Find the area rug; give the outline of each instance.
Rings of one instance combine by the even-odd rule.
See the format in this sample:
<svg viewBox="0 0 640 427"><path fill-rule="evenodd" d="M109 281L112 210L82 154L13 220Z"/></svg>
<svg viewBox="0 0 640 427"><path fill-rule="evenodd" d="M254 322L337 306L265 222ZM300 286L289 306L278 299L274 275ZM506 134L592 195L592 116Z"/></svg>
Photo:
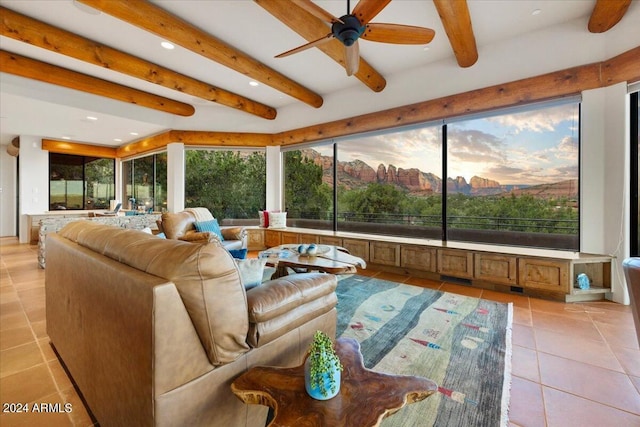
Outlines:
<svg viewBox="0 0 640 427"><path fill-rule="evenodd" d="M338 302L337 337L353 337L360 342L365 366L375 371L406 375L417 375L431 379L438 384L438 392L423 401L408 405L382 422L383 427L507 426L508 420L509 391L511 378L511 337L512 309L511 305L413 286L353 274L340 280L337 288Z"/></svg>

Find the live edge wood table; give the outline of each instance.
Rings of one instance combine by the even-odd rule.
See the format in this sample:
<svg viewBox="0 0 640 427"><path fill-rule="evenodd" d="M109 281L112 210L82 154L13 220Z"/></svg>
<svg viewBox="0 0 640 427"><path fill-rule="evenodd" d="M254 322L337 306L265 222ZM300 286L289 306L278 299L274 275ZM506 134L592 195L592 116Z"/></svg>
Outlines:
<svg viewBox="0 0 640 427"><path fill-rule="evenodd" d="M274 409L274 418L268 427L328 427L343 426L361 427L378 426L384 418L393 414L407 404L420 401L437 391L437 385L431 380L414 376L403 376L380 373L368 370L364 366L359 343L352 338L341 338L336 341L336 350L344 367L339 394L331 399L322 401L311 398L305 391L304 378L304 364L294 368L255 367L238 377L231 385L232 392L245 403L266 405Z"/></svg>
<svg viewBox="0 0 640 427"><path fill-rule="evenodd" d="M296 249L297 245L281 245L262 252L262 256L267 255L267 265L275 266L276 270L271 278L274 279L288 275L288 267L297 272L316 271L333 274L348 274L357 272L357 267L366 268L366 262L361 258L351 255L343 248L331 245L318 245L319 254L311 256L299 254ZM283 253L287 255L285 257L278 255Z"/></svg>

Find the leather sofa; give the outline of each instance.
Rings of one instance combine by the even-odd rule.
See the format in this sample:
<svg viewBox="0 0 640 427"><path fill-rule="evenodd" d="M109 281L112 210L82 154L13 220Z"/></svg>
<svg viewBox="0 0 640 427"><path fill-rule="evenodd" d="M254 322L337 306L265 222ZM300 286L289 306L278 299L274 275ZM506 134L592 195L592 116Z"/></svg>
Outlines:
<svg viewBox="0 0 640 427"><path fill-rule="evenodd" d="M140 231L80 221L71 223L47 239L47 265L45 276L47 333L56 352L101 426L264 426L267 415L266 406L244 404L231 392L230 384L237 376L256 365L295 366L301 364L315 331L321 330L334 337L336 327L336 276L314 273L297 274L266 282L247 291L242 284L234 258L217 242L194 243L173 239L164 239Z"/></svg>
<svg viewBox="0 0 640 427"><path fill-rule="evenodd" d="M215 219L207 208L197 207L199 208L188 208L183 211L175 213L171 213L167 212L162 214L161 218L157 223L159 231L164 233L168 239L178 239L193 242L205 242L214 240L218 237L213 233L207 231L197 232L195 225L197 221L207 221ZM247 232L243 227L237 226L221 226L220 228L223 239L221 241L223 246L228 249L240 249L247 248Z"/></svg>

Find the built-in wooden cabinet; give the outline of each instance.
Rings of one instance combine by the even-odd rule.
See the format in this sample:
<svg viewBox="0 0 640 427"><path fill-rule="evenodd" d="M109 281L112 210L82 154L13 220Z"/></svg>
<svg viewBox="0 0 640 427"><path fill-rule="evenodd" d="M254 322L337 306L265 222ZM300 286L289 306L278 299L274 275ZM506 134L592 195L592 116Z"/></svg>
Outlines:
<svg viewBox="0 0 640 427"><path fill-rule="evenodd" d="M516 292L535 296L569 301L601 300L611 289L611 256L583 254L573 252L459 243L443 245L438 242L415 239L405 239L387 236L362 236L367 238L355 238L353 233L338 234L331 231L289 228L285 230L259 229L264 235L264 246L271 247L289 243L317 243L344 247L352 254L382 270L400 274L410 274L437 280L456 278L469 285L507 292ZM577 276L582 273L587 274L591 282L590 290L581 290L575 286ZM250 230L250 241L259 246L259 237L253 238Z"/></svg>
<svg viewBox="0 0 640 427"><path fill-rule="evenodd" d="M281 231L275 230L271 230L268 229L264 230L264 243L267 248L281 245Z"/></svg>
<svg viewBox="0 0 640 427"><path fill-rule="evenodd" d="M529 288L552 291L562 293L568 293L571 291L569 279L569 262L550 259L525 258L518 258L518 284L525 288Z"/></svg>
<svg viewBox="0 0 640 427"><path fill-rule="evenodd" d="M437 249L418 245L402 245L400 249L400 263L401 267L435 273L437 272Z"/></svg>
<svg viewBox="0 0 640 427"><path fill-rule="evenodd" d="M463 250L451 249L437 249L437 270L441 275L450 276L458 278L473 278L474 271L473 266L473 252Z"/></svg>
<svg viewBox="0 0 640 427"><path fill-rule="evenodd" d="M265 249L264 229L257 229L253 228L247 230L247 248L250 250L261 250Z"/></svg>
<svg viewBox="0 0 640 427"><path fill-rule="evenodd" d="M474 278L480 280L496 283L511 285L517 284L517 257L515 256L485 253L474 253Z"/></svg>
<svg viewBox="0 0 640 427"><path fill-rule="evenodd" d="M342 241L342 246L349 251L350 254L361 258L366 262L370 262L370 253L369 240L350 239L344 238Z"/></svg>
<svg viewBox="0 0 640 427"><path fill-rule="evenodd" d="M400 266L400 245L398 244L373 241L370 244L370 257L369 262L377 264L395 266Z"/></svg>
<svg viewBox="0 0 640 427"><path fill-rule="evenodd" d="M283 245L286 244L295 244L299 243L299 233L283 232L281 234L281 243L279 243Z"/></svg>

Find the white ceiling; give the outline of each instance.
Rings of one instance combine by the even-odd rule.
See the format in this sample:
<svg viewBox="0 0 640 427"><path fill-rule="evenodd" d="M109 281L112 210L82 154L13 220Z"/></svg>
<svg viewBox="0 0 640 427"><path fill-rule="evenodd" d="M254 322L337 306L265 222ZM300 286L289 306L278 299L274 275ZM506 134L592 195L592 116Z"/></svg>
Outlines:
<svg viewBox="0 0 640 427"><path fill-rule="evenodd" d="M275 120L268 120L197 98L1 36L1 49L194 105L196 112L192 117L181 117L0 72L0 137L3 145L17 135L33 135L54 139L69 138L74 141L110 146L117 146L170 129L248 132L279 132L404 105L606 59L640 45L640 1L634 0L621 22L604 34L590 34L586 26L596 0L468 0L479 56L477 64L465 69L458 66L433 4L431 0L394 0L371 22L389 22L434 28L436 35L426 51L423 46L390 45L360 40L361 56L387 79L387 87L376 94L317 49L311 49L286 58L274 59L275 55L307 42L251 0L159 0L154 3L233 46L319 94L324 98L323 107L316 109L264 85L252 88L247 77L178 46L170 52L160 47L161 38L103 13L89 14L71 0L0 0L2 6L276 108L278 113ZM346 0L316 0L317 4L338 17L346 12ZM532 15L537 8L541 13Z"/></svg>

